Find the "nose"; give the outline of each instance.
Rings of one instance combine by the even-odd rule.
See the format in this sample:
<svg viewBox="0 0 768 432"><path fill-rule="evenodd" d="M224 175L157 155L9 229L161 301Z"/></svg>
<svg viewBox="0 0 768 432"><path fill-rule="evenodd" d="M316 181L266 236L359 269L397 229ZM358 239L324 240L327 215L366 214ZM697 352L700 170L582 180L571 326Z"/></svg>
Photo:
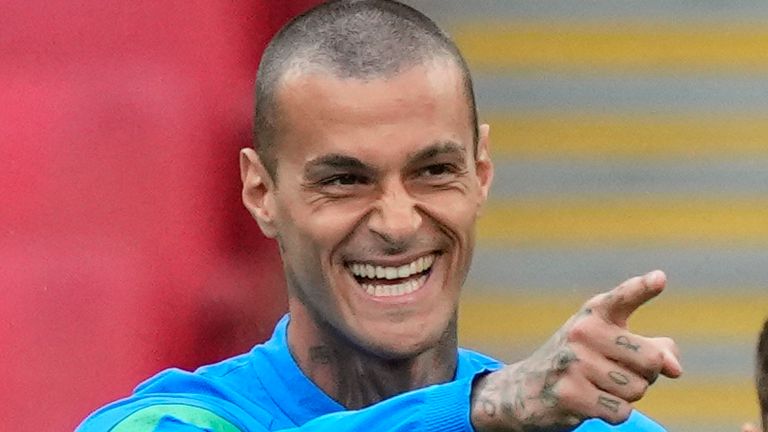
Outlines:
<svg viewBox="0 0 768 432"><path fill-rule="evenodd" d="M422 216L417 209L416 202L406 189L399 179L388 182L376 203L375 207L368 220L368 228L390 244L394 245L402 245L407 243L418 230L422 223Z"/></svg>

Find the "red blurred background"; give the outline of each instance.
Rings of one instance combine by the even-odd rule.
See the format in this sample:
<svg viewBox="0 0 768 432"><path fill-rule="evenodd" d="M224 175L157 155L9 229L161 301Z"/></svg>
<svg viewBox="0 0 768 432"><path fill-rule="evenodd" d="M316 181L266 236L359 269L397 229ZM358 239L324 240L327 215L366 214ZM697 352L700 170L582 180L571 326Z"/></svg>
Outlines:
<svg viewBox="0 0 768 432"><path fill-rule="evenodd" d="M263 239L239 200L238 150L251 144L252 87L259 56L270 36L287 20L318 0L162 1L77 0L73 1L7 0L0 5L0 390L0 416L5 431L71 431L82 418L101 404L127 394L139 381L168 366L191 368L244 351L267 336L285 307L281 269L274 244Z"/></svg>

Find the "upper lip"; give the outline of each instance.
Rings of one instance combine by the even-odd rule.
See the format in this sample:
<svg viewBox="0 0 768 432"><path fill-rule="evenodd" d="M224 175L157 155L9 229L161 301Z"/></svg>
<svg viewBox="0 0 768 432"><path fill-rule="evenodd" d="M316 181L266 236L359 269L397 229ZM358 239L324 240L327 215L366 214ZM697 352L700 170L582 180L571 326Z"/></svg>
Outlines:
<svg viewBox="0 0 768 432"><path fill-rule="evenodd" d="M435 255L439 254L435 251L428 251L424 252L416 253L403 256L374 258L356 259L349 259L345 260L346 265L354 263L359 264L369 264L374 266L391 267L396 267L408 264L422 257L434 254Z"/></svg>

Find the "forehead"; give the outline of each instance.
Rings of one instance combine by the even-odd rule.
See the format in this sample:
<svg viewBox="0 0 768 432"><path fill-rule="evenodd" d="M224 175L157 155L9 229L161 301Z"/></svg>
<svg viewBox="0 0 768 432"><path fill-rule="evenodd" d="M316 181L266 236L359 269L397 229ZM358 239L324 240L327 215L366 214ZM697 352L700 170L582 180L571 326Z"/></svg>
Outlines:
<svg viewBox="0 0 768 432"><path fill-rule="evenodd" d="M276 94L278 110L277 153L281 161L298 153L305 160L327 151L360 152L372 151L379 153L399 147L409 147L412 153L417 147L439 142L453 141L470 148L472 139L471 117L460 69L449 61L438 60L425 64L417 65L392 76L372 79L340 78L328 72L293 72L286 75Z"/></svg>

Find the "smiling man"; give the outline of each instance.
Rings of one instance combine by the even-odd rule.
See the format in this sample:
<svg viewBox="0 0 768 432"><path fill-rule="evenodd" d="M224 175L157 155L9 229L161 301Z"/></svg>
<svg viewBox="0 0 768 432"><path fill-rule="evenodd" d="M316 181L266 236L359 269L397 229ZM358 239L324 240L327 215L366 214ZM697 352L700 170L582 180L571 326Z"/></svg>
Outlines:
<svg viewBox="0 0 768 432"><path fill-rule="evenodd" d="M682 373L674 342L667 338L648 338L630 333L625 323L634 310L663 291L665 275L658 271L628 280L613 290L589 300L543 347L526 360L508 366L456 345L459 295L471 263L476 219L487 197L494 173L489 154L489 126L478 124L469 70L453 42L422 14L398 2L379 0L329 1L294 20L275 36L262 58L257 79L255 132L258 147L241 151L242 200L266 236L278 240L289 292L289 313L279 322L271 339L248 353L190 373L169 369L139 386L133 396L99 410L81 425L81 431L275 431L415 431L661 431L661 426L631 408L660 374L675 377Z"/></svg>

